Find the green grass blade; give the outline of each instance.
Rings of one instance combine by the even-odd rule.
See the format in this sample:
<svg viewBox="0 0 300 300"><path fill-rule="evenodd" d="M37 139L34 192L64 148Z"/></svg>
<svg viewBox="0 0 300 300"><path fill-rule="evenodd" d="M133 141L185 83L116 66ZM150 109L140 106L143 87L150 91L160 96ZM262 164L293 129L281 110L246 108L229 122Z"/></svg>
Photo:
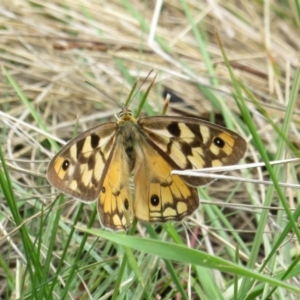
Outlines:
<svg viewBox="0 0 300 300"><path fill-rule="evenodd" d="M260 273L231 262L225 260L215 256L210 255L204 252L188 248L188 247L151 239L134 237L121 235L109 232L90 229L79 229L83 231L108 240L118 244L132 248L142 252L145 252L152 255L156 255L162 258L178 262L220 270L220 271L243 276L285 288L293 292L300 293L300 288L288 284L282 281Z"/></svg>

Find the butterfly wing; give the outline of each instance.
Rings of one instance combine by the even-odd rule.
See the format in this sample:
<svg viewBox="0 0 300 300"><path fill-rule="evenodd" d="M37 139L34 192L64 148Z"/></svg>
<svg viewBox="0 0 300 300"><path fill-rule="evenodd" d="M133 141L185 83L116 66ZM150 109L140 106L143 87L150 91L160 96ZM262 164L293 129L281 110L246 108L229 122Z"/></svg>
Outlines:
<svg viewBox="0 0 300 300"><path fill-rule="evenodd" d="M144 140L137 149L138 150L134 181L135 185L135 192L134 211L137 218L147 222L164 222L170 220L174 220L178 221L182 219L186 216L192 214L199 205L199 199L197 189L188 185L177 175L170 175L173 168L151 145Z"/></svg>
<svg viewBox="0 0 300 300"><path fill-rule="evenodd" d="M182 170L187 169L198 169L210 167L222 166L235 164L241 159L245 152L246 148L246 143L244 139L237 134L225 128L197 118L177 117L159 116L157 117L146 117L138 120L138 124L142 128L149 143L170 165L174 169ZM189 184L195 186L205 185L214 179L209 178L185 177L182 179Z"/></svg>
<svg viewBox="0 0 300 300"><path fill-rule="evenodd" d="M130 164L122 142L119 135L116 138L116 146L113 152L112 157L105 173L104 176L101 190L99 195L98 208L99 217L103 227L113 230L127 230L132 223L133 217L132 197L129 185L130 171Z"/></svg>
<svg viewBox="0 0 300 300"><path fill-rule="evenodd" d="M67 144L54 156L49 165L47 172L47 177L49 182L58 189L67 194L84 201L91 201L96 199L100 193L102 176L105 172L105 170L109 164L115 144L115 136L117 128L117 123L107 123L95 127L88 130L79 135Z"/></svg>

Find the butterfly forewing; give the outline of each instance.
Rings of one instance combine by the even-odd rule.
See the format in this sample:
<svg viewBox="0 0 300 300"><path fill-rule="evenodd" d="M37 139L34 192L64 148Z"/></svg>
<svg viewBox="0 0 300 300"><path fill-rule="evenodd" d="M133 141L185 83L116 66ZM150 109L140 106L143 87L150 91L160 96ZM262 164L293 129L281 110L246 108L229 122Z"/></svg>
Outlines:
<svg viewBox="0 0 300 300"><path fill-rule="evenodd" d="M178 117L172 117L162 116L160 117L147 117L139 119L138 122L146 136L150 145L175 169L181 170L188 169L198 169L217 166L231 165L237 163L244 154L246 147L246 142L237 134L225 128L196 118ZM204 185L214 180L209 178L183 177L184 181L194 186Z"/></svg>
<svg viewBox="0 0 300 300"><path fill-rule="evenodd" d="M105 123L107 124L100 125L84 132L72 140L57 153L51 161L48 168L47 175L48 181L59 190L78 199L86 201L94 200L98 197L101 188L100 181L108 165L111 158L111 154L115 144L115 135L117 127L117 123Z"/></svg>

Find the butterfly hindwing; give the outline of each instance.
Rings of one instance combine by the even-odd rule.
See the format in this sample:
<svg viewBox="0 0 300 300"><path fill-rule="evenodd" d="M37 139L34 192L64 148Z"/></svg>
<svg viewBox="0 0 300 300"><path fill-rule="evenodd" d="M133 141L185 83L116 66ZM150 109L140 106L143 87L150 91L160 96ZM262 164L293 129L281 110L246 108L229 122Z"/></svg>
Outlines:
<svg viewBox="0 0 300 300"><path fill-rule="evenodd" d="M135 195L134 208L135 216L140 220L148 222L164 222L170 220L181 220L186 216L191 214L199 206L199 199L197 189L188 185L177 175L170 175L173 168L158 152L153 149L151 145L146 142L139 145L143 158L141 163L137 167L134 179L135 187Z"/></svg>
<svg viewBox="0 0 300 300"><path fill-rule="evenodd" d="M139 119L138 123L147 137L149 143L159 154L165 158L174 169L182 170L187 169L197 169L220 166L231 165L237 163L242 157L246 148L246 142L237 134L225 128L200 119L184 117L177 117L159 116L157 117L147 117ZM209 178L191 177L183 177L184 181L194 186L199 186L204 185L213 180Z"/></svg>
<svg viewBox="0 0 300 300"><path fill-rule="evenodd" d="M84 132L65 145L54 157L51 161L48 168L47 175L48 181L59 190L76 198L85 201L91 201L96 199L99 195L101 186L100 182L103 175L115 143L115 135L117 127L117 123L107 123L90 129Z"/></svg>
<svg viewBox="0 0 300 300"><path fill-rule="evenodd" d="M130 171L127 157L123 146L116 137L116 146L113 152L107 168L103 176L103 180L101 183L101 188L98 203L98 211L101 223L105 227L114 230L126 230L131 225L133 218L132 196L129 185Z"/></svg>

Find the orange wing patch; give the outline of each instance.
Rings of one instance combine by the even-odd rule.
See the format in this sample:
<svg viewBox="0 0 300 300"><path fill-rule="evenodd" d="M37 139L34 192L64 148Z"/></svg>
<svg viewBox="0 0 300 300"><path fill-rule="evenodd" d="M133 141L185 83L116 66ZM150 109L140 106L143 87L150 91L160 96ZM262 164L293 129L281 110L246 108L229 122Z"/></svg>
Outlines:
<svg viewBox="0 0 300 300"><path fill-rule="evenodd" d="M146 143L141 145L139 152L143 153L142 163L138 164L134 179L135 187L135 192L134 211L137 218L144 221L151 222L164 222L170 220L176 220L178 221L191 214L199 205L199 199L197 189L187 185L178 175L171 175L172 168L169 163L152 148L149 144Z"/></svg>
<svg viewBox="0 0 300 300"><path fill-rule="evenodd" d="M123 147L120 145L116 147L106 172L101 185L98 204L98 210L101 222L104 227L114 230L126 230L131 225L133 218L132 198L129 186L129 174L130 172Z"/></svg>

